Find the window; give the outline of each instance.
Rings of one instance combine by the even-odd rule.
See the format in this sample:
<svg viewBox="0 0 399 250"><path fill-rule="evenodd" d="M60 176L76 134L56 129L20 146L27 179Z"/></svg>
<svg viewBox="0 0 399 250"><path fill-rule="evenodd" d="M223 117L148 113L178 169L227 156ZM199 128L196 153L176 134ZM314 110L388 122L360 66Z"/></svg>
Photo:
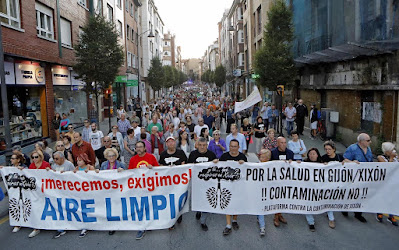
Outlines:
<svg viewBox="0 0 399 250"><path fill-rule="evenodd" d="M129 0L125 0L125 6L126 12L129 12Z"/></svg>
<svg viewBox="0 0 399 250"><path fill-rule="evenodd" d="M137 7L138 6L134 6L134 11L136 14L134 17L136 21L137 21L139 14ZM141 25L141 22L140 23Z"/></svg>
<svg viewBox="0 0 399 250"><path fill-rule="evenodd" d="M0 18L1 22L7 25L9 25L16 28L20 28L21 26L20 16L19 7L19 0L2 0L0 4Z"/></svg>
<svg viewBox="0 0 399 250"><path fill-rule="evenodd" d="M242 8L240 7L238 7L237 10L237 20L242 20L243 18Z"/></svg>
<svg viewBox="0 0 399 250"><path fill-rule="evenodd" d="M168 42L166 40L165 42L165 46L168 46Z"/></svg>
<svg viewBox="0 0 399 250"><path fill-rule="evenodd" d="M61 23L60 21L61 27L61 41L62 45L64 45L70 47L72 46L71 29L71 23L70 21L66 19L61 17Z"/></svg>
<svg viewBox="0 0 399 250"><path fill-rule="evenodd" d="M159 35L158 30L157 32L156 30L155 36L155 40L158 45Z"/></svg>
<svg viewBox="0 0 399 250"><path fill-rule="evenodd" d="M78 3L84 7L88 7L87 6L86 0L78 0Z"/></svg>
<svg viewBox="0 0 399 250"><path fill-rule="evenodd" d="M103 0L97 0L96 10L95 8L95 10L96 14L101 15L103 15Z"/></svg>
<svg viewBox="0 0 399 250"><path fill-rule="evenodd" d="M132 67L135 68L136 68L136 55L132 54Z"/></svg>
<svg viewBox="0 0 399 250"><path fill-rule="evenodd" d="M238 33L238 43L244 43L244 34L243 30L239 30Z"/></svg>
<svg viewBox="0 0 399 250"><path fill-rule="evenodd" d="M261 10L261 6L259 6L257 10L257 19L258 33L256 34L260 34L262 31L262 23Z"/></svg>
<svg viewBox="0 0 399 250"><path fill-rule="evenodd" d="M118 20L117 31L120 37L123 37L122 32L123 27L121 22Z"/></svg>
<svg viewBox="0 0 399 250"><path fill-rule="evenodd" d="M120 9L122 9L122 0L116 0L117 4L117 7Z"/></svg>
<svg viewBox="0 0 399 250"><path fill-rule="evenodd" d="M244 58L244 53L239 53L238 59L239 63L238 61L238 66L244 66L245 59Z"/></svg>
<svg viewBox="0 0 399 250"><path fill-rule="evenodd" d="M135 41L135 35L134 30L132 27L131 38L132 42L136 43L135 42L134 39ZM136 39L136 41L137 41L137 40Z"/></svg>
<svg viewBox="0 0 399 250"><path fill-rule="evenodd" d="M129 40L130 32L130 27L131 26L127 25L126 32L126 39Z"/></svg>
<svg viewBox="0 0 399 250"><path fill-rule="evenodd" d="M108 15L107 17L109 22L113 22L113 9L108 3L107 5Z"/></svg>
<svg viewBox="0 0 399 250"><path fill-rule="evenodd" d="M130 4L130 14L133 18L134 14L134 9L132 1Z"/></svg>
<svg viewBox="0 0 399 250"><path fill-rule="evenodd" d="M128 51L127 54L127 66L130 67L131 67L132 63L131 58L131 52Z"/></svg>
<svg viewBox="0 0 399 250"><path fill-rule="evenodd" d="M36 2L35 6L36 12L37 35L40 37L54 40L53 14L53 13L52 9L51 9L46 6Z"/></svg>

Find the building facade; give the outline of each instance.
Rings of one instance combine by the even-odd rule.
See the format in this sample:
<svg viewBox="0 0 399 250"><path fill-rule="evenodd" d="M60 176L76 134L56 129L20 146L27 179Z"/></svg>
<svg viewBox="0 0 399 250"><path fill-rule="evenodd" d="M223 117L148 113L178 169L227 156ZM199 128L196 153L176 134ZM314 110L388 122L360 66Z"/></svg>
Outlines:
<svg viewBox="0 0 399 250"><path fill-rule="evenodd" d="M3 1L3 8L0 13L1 17L2 40L5 56L5 69L10 122L13 144L19 144L23 145L31 143L44 137L55 136L51 123L55 113L67 114L72 123L81 123L88 115L86 94L80 90L84 84L74 78L75 74L72 67L74 63L74 54L73 47L78 41L78 35L90 16L90 7L88 1L65 0L55 1L44 0L40 1L28 0L21 1L17 0ZM0 148L4 150L4 126L3 122L0 126ZM3 113L2 106L0 112Z"/></svg>

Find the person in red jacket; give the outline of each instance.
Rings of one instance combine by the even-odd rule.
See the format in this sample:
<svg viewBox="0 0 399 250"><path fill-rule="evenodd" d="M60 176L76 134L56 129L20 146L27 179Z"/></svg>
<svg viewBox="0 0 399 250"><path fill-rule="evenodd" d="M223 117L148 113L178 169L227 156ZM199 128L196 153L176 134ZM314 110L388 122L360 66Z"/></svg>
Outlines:
<svg viewBox="0 0 399 250"><path fill-rule="evenodd" d="M75 132L74 134L75 144L73 144L72 149L73 160L74 160L76 166L77 162L77 157L81 155L86 154L91 164L94 166L96 161L96 157L93 149L90 143L83 141L82 136L80 132Z"/></svg>
<svg viewBox="0 0 399 250"><path fill-rule="evenodd" d="M31 155L32 162L29 167L29 169L42 169L51 168L50 164L48 162L44 161L44 156L42 152L43 151L38 150L34 150Z"/></svg>

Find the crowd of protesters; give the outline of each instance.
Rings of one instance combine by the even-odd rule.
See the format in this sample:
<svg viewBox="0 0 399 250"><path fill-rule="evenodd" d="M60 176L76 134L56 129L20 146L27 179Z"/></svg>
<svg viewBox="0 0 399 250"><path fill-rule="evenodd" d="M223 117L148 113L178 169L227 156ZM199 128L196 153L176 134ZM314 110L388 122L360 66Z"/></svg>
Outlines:
<svg viewBox="0 0 399 250"><path fill-rule="evenodd" d="M248 146L254 142L258 162L279 161L315 162L328 164L330 162L372 162L373 157L370 147L371 140L369 135L363 133L358 136L357 142L347 148L343 155L337 153L334 141L325 141L324 146L325 154L321 154L317 148L308 149L302 139L306 117L309 117L312 139L316 137L314 124L320 119L316 106L312 103L310 113L302 99L292 103L287 103L282 110L277 110L276 105L266 102L251 107L238 113L234 113L234 100L228 97L222 98L203 87L202 91L197 88L176 91L173 96L165 96L149 103L129 100L127 112L122 105L117 111L117 123L111 126L111 132L105 133L98 129L98 124L85 120L82 132L78 132L65 114L56 114L53 125L57 132L57 140L54 148L49 148L46 141L36 143L34 151L29 155L23 154L20 146L14 146L10 166L21 168L44 169L62 172L69 171L99 171L113 169L120 171L142 168L151 168L159 166L170 166L208 161L236 161L241 164L248 161ZM382 145L383 154L376 158L381 162L397 162L398 158L394 144L385 141ZM229 235L234 230L239 230L237 215L227 215L223 235ZM207 220L210 214L197 212L196 219L200 221L202 230L208 231ZM286 137L277 135L279 116L285 119ZM275 214L273 224L277 227L288 222L281 214ZM263 215L258 215L261 236L265 236L265 221ZM315 232L315 223L312 215L305 215L310 230ZM329 228L335 228L335 220L333 212L327 212ZM399 225L393 215L389 215L387 220L394 225ZM354 216L361 222L367 221L358 211ZM142 239L147 231L138 231L135 239ZM59 229L53 238L58 238L67 232ZM35 228L28 237L34 237L41 232ZM383 215L378 213L376 217L379 222L383 222ZM78 237L85 237L87 230L82 230ZM18 232L20 228L15 226L12 232ZM182 216L178 218L177 223L182 223ZM113 236L115 230L108 233ZM221 134L226 134L225 140ZM343 212L344 217L349 214ZM175 225L169 229L174 230Z"/></svg>

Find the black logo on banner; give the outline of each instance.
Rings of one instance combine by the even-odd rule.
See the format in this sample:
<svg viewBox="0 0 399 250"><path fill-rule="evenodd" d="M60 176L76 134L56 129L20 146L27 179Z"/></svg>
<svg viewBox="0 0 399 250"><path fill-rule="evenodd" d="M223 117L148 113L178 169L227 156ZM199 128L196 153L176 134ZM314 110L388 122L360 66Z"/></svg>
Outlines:
<svg viewBox="0 0 399 250"><path fill-rule="evenodd" d="M217 207L219 201L220 208L224 210L228 206L232 196L231 191L225 188L221 188L221 180L232 181L240 180L241 172L239 168L234 169L230 167L217 167L215 166L210 168L204 169L198 174L198 178L202 179L206 181L213 179L217 179L218 183L217 188L213 187L207 189L206 194L207 199L209 203L213 208Z"/></svg>
<svg viewBox="0 0 399 250"><path fill-rule="evenodd" d="M5 178L8 189L13 188L19 188L19 199L13 198L9 200L9 206L10 216L17 221L20 221L22 213L23 221L27 222L31 213L32 205L31 200L27 198L23 199L23 190L36 190L36 179L33 177L29 178L24 175L20 175L16 173L11 173L13 174L6 175Z"/></svg>

